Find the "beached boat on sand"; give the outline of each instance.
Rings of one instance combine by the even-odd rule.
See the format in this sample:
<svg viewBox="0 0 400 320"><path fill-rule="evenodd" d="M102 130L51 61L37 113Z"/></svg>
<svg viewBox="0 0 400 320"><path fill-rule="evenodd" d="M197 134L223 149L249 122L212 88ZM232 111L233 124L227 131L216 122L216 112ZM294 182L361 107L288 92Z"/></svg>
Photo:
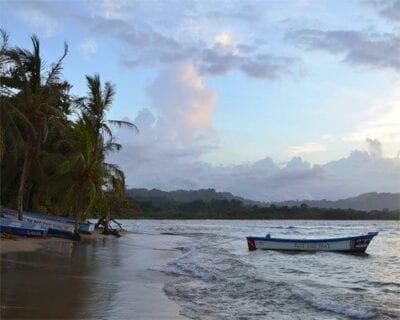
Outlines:
<svg viewBox="0 0 400 320"><path fill-rule="evenodd" d="M75 226L75 219L67 217L57 216L39 213L28 212L24 212L23 215L25 217L48 220L51 222L53 221L56 222L69 224ZM78 227L78 231L81 233L89 234L94 231L94 224L89 222L84 222L78 221L77 223ZM17 218L18 214L16 210L5 208L1 208L0 213L4 216L10 217Z"/></svg>
<svg viewBox="0 0 400 320"><path fill-rule="evenodd" d="M67 223L73 225L75 225L75 220L72 218L59 216L55 216L44 214L28 212L24 212L24 216L28 216L30 217L49 220L63 223ZM94 231L94 224L89 222L82 222L78 221L77 223L78 227L78 231L81 233L89 234Z"/></svg>
<svg viewBox="0 0 400 320"><path fill-rule="evenodd" d="M48 228L48 234L61 236L69 238L74 238L75 230L75 226L71 224L59 222L37 217L32 217L24 213L23 217L23 221L41 225ZM2 217L10 219L17 221L18 215L16 211L9 209L2 208L0 211Z"/></svg>
<svg viewBox="0 0 400 320"><path fill-rule="evenodd" d="M270 234L268 234L264 237L247 237L248 250L252 251L257 249L272 250L306 251L324 251L347 252L352 252L361 253L365 252L370 242L379 232L367 232L369 233L357 236L334 238L310 239L272 238Z"/></svg>
<svg viewBox="0 0 400 320"><path fill-rule="evenodd" d="M48 232L48 227L43 226L39 224L29 223L31 222L20 221L13 219L4 218L0 218L0 233L10 233L16 235L22 236L39 237L45 237Z"/></svg>

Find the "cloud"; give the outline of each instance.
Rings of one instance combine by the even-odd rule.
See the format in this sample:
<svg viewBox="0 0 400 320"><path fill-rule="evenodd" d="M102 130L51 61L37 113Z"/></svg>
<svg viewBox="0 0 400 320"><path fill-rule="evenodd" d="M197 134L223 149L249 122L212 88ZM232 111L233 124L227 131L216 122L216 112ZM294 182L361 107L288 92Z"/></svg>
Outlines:
<svg viewBox="0 0 400 320"><path fill-rule="evenodd" d="M51 36L64 25L79 24L83 34L92 39L106 39L117 44L119 51L120 64L125 68L149 67L160 68L173 64L189 61L205 76L218 76L233 71L238 71L252 78L274 80L284 76L298 73L300 60L289 55L266 49L269 44L263 37L256 36L253 24L262 22L263 12L260 8L261 4L244 5L232 3L223 3L213 4L213 9L205 3L195 1L177 2L166 1L142 2L100 0L96 1L76 2L68 6L61 2L44 0L23 2L14 1L9 4L13 12L29 24L34 25L42 33ZM87 57L96 50L93 42L82 43L80 49Z"/></svg>
<svg viewBox="0 0 400 320"><path fill-rule="evenodd" d="M388 96L386 102L382 102L381 105L375 107L369 110L368 117L362 121L354 130L346 134L343 139L344 141L359 142L364 142L367 138L372 137L382 143L385 147L383 151L383 154L388 157L394 157L400 148L400 92L395 92L392 96Z"/></svg>
<svg viewBox="0 0 400 320"><path fill-rule="evenodd" d="M40 1L1 1L1 7L24 22L30 27L29 32L33 32L47 38L55 35L69 19L77 17L76 2L70 2L67 6L62 4L62 2L47 0L42 0Z"/></svg>
<svg viewBox="0 0 400 320"><path fill-rule="evenodd" d="M361 3L372 7L375 8L380 15L391 21L400 22L400 0L362 0Z"/></svg>
<svg viewBox="0 0 400 320"><path fill-rule="evenodd" d="M160 138L172 142L187 146L195 144L212 130L211 117L216 105L217 97L216 91L205 87L203 77L199 75L193 64L188 62L176 64L162 71L152 84L147 89L152 109L156 111L158 116L157 123L157 128L160 132Z"/></svg>
<svg viewBox="0 0 400 320"><path fill-rule="evenodd" d="M110 161L119 164L127 175L127 182L130 187L158 188L164 190L214 188L220 191L227 191L251 199L263 201L279 201L293 199L338 199L373 191L384 192L400 192L400 158L385 158L380 151L382 146L378 140L369 139L370 153L355 150L349 157L329 162L323 165L312 165L296 156L285 165L278 165L269 157L255 162L229 166L215 166L199 160L202 155L219 145L211 143L215 138L211 120L217 97L213 90L205 87L203 80L191 64L180 64L173 68L165 69L148 88L151 109L142 109L134 120L140 131L139 136L126 129L118 129L116 134L124 148L118 153L110 155ZM301 146L303 150L322 149L317 144L310 143ZM177 92L176 96L171 92Z"/></svg>
<svg viewBox="0 0 400 320"><path fill-rule="evenodd" d="M223 20L231 20L240 21L246 23L251 23L262 20L264 16L265 11L260 9L260 3L257 5L251 4L247 4L236 8L232 8L228 3L225 7L218 10L212 10L207 13L212 19Z"/></svg>
<svg viewBox="0 0 400 320"><path fill-rule="evenodd" d="M79 45L79 49L83 55L87 58L89 58L94 55L97 51L98 47L96 41L92 39L89 39L84 41Z"/></svg>
<svg viewBox="0 0 400 320"><path fill-rule="evenodd" d="M32 26L37 29L40 29L45 37L50 37L54 35L59 27L58 23L55 19L49 18L46 15L39 11L33 11L29 12L21 12L21 14L22 18Z"/></svg>
<svg viewBox="0 0 400 320"><path fill-rule="evenodd" d="M233 166L215 166L199 161L197 157L187 153L181 154L177 153L177 149L172 149L165 153L153 145L136 147L131 149L123 149L114 159L124 170L127 174L127 182L130 187L160 188L164 190L214 188L220 191L228 191L247 198L262 201L278 201L294 199L338 199L373 191L382 192L400 192L400 159L391 159L372 156L366 152L354 151L349 157L334 161L318 166L311 166L300 158L294 158L285 167L280 167L269 158L257 162Z"/></svg>
<svg viewBox="0 0 400 320"><path fill-rule="evenodd" d="M121 18L121 14L125 9L127 5L126 1L121 0L115 1L117 0L96 0L96 4L93 4L98 7L99 7L101 15L108 19L110 19Z"/></svg>
<svg viewBox="0 0 400 320"><path fill-rule="evenodd" d="M131 173L129 179L131 184L141 183L146 180L145 186L156 185L163 188L195 186L198 182L194 175L201 173L193 164L198 161L200 156L215 147L215 138L211 118L217 102L217 94L215 90L206 87L203 78L189 61L172 65L162 70L153 82L148 86L147 91L149 99L149 108L142 109L134 120L140 131L138 136L128 129L119 129L115 132L118 139L124 146L123 150L117 154L110 155L110 161L119 163L125 171Z"/></svg>
<svg viewBox="0 0 400 320"><path fill-rule="evenodd" d="M291 147L290 150L292 154L302 154L319 152L324 151L326 150L326 146L319 143L313 142L309 142L302 145L294 146Z"/></svg>
<svg viewBox="0 0 400 320"><path fill-rule="evenodd" d="M317 50L326 51L335 54L340 54L344 56L343 61L352 65L364 66L378 68L387 68L400 72L400 36L393 34L381 34L362 31L352 31L342 30L324 31L313 29L304 29L287 33L286 38L298 44L308 50Z"/></svg>
<svg viewBox="0 0 400 320"><path fill-rule="evenodd" d="M191 14L184 13L184 8L168 10L178 10L177 21L171 21L167 29L163 26L166 15L154 22L151 17L144 22L143 18L136 14L127 18L122 18L112 14L111 17L99 16L94 16L86 20L89 26L90 31L98 37L111 36L122 44L123 51L120 61L122 66L129 68L134 68L142 66L151 67L158 67L185 61L191 61L202 74L214 76L221 75L233 70L238 70L250 77L268 79L272 80L288 74L296 73L300 60L289 56L274 54L263 49L265 43L251 39L246 39L242 41L235 35L235 31L222 29L218 26L206 33L200 33L194 38L190 33L181 31L181 26L187 24L192 14L197 14L194 8L187 9ZM135 20L134 25L129 21ZM209 16L207 20L210 23Z"/></svg>
<svg viewBox="0 0 400 320"><path fill-rule="evenodd" d="M380 141L376 139L374 139L366 138L366 141L369 153L372 155L380 157L382 156L382 145Z"/></svg>

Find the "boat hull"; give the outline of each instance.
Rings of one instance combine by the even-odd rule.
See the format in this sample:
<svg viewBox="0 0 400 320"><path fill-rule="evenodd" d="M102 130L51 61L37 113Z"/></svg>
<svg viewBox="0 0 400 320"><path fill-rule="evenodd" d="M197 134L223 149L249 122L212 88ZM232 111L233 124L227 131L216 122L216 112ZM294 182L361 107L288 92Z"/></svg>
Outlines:
<svg viewBox="0 0 400 320"><path fill-rule="evenodd" d="M24 216L28 216L34 218L44 219L52 221L60 222L61 223L66 223L75 226L75 220L71 218L66 217L54 216L43 214L27 212L26 213L25 211ZM94 231L94 224L89 222L79 222L77 223L78 227L78 231L82 233L89 234Z"/></svg>
<svg viewBox="0 0 400 320"><path fill-rule="evenodd" d="M44 227L44 228L48 228L48 234L53 235L61 236L69 238L73 238L75 229L74 225L46 219L31 216L23 214L23 222L28 222L34 224L38 224ZM10 219L16 220L18 216L17 217L17 213L10 210L4 211L3 209L2 213L3 217Z"/></svg>
<svg viewBox="0 0 400 320"><path fill-rule="evenodd" d="M287 239L264 237L247 237L248 250L252 251L257 249L270 250L295 251L323 251L346 252L350 252L361 253L365 252L370 242L377 233L377 232L367 234L354 237L319 239Z"/></svg>
<svg viewBox="0 0 400 320"><path fill-rule="evenodd" d="M37 237L46 237L48 233L48 228L44 227L40 225L27 222L17 221L13 219L0 218L0 233L10 233L16 235L22 236Z"/></svg>

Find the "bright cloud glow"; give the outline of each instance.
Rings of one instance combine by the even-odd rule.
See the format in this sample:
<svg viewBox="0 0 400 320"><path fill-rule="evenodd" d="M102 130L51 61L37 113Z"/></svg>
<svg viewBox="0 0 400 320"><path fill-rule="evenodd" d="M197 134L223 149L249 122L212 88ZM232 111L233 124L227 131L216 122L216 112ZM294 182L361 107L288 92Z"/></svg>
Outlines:
<svg viewBox="0 0 400 320"><path fill-rule="evenodd" d="M359 142L364 141L368 138L377 140L381 142L383 146L383 155L390 157L395 157L398 153L400 149L400 95L397 94L392 97L389 102L382 107L374 107L369 110L368 118L364 121L352 132L351 132L344 137L344 141L355 141Z"/></svg>
<svg viewBox="0 0 400 320"><path fill-rule="evenodd" d="M224 48L229 49L231 48L233 44L233 40L231 35L230 34L226 32L222 32L215 37L215 41L216 43Z"/></svg>
<svg viewBox="0 0 400 320"><path fill-rule="evenodd" d="M326 150L326 146L323 145L319 143L313 142L309 142L304 144L296 146L292 146L290 149L291 153L295 155L298 155L310 153L321 152Z"/></svg>

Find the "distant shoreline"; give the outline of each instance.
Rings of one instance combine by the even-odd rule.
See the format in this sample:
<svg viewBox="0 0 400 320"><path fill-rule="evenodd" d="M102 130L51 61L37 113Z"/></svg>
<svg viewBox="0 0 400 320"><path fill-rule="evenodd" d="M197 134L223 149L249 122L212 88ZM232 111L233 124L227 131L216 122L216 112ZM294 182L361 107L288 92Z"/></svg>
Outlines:
<svg viewBox="0 0 400 320"><path fill-rule="evenodd" d="M369 193L360 195L354 198L348 198L334 202L326 200L316 201L294 201L283 203L261 203L238 197L226 192L218 192L213 189L163 191L155 189L151 190L143 189L129 189L126 194L130 199L130 207L121 210L113 217L124 218L153 219L269 219L289 219L302 220L306 219L319 220L400 220L400 194L378 193ZM336 204L340 207L331 207Z"/></svg>
<svg viewBox="0 0 400 320"><path fill-rule="evenodd" d="M334 209L311 207L306 205L290 207L286 206L279 207L277 206L264 207L254 206L247 206L235 200L215 200L210 202L200 201L195 201L187 203L167 202L162 203L144 202L136 202L136 209L124 209L118 213L113 215L115 218L138 219L216 219L233 220L237 219L260 220L275 220L279 219L290 220L393 220L397 221L400 220L400 210L364 211L349 209Z"/></svg>

